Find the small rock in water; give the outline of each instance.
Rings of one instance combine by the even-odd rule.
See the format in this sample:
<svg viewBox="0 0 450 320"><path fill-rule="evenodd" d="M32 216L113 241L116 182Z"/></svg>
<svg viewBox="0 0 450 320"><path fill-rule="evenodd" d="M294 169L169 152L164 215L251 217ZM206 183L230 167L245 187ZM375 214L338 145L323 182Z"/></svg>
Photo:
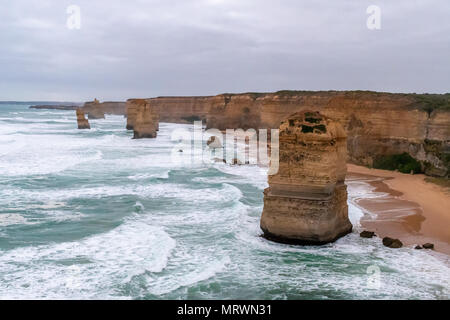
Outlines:
<svg viewBox="0 0 450 320"><path fill-rule="evenodd" d="M232 160L232 165L242 165L242 163L239 159L235 158Z"/></svg>
<svg viewBox="0 0 450 320"><path fill-rule="evenodd" d="M360 237L365 238L371 238L375 236L375 232L369 231L364 230L364 232L363 230L360 234Z"/></svg>
<svg viewBox="0 0 450 320"><path fill-rule="evenodd" d="M424 249L423 248L423 247L419 245L418 245L414 248L418 250Z"/></svg>
<svg viewBox="0 0 450 320"><path fill-rule="evenodd" d="M138 202L136 202L134 206L134 210L136 213L140 213L144 211L145 208L142 203Z"/></svg>
<svg viewBox="0 0 450 320"><path fill-rule="evenodd" d="M383 245L390 248L400 248L404 245L403 244L399 239L394 239L389 237L385 237L384 239L383 237Z"/></svg>
<svg viewBox="0 0 450 320"><path fill-rule="evenodd" d="M423 248L426 249L434 249L434 244L430 243L425 243L427 244L423 244Z"/></svg>

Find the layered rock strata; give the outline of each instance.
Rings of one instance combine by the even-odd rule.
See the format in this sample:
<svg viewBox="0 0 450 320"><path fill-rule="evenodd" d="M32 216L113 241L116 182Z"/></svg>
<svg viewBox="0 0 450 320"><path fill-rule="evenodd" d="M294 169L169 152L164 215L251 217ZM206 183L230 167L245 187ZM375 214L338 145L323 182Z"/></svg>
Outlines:
<svg viewBox="0 0 450 320"><path fill-rule="evenodd" d="M79 107L76 111L77 121L78 129L90 129L90 125L88 119L85 118L85 115L83 111Z"/></svg>
<svg viewBox="0 0 450 320"><path fill-rule="evenodd" d="M133 130L135 125L138 108L142 99L128 99L126 103L126 116L127 120L126 129L129 130Z"/></svg>
<svg viewBox="0 0 450 320"><path fill-rule="evenodd" d="M105 113L102 108L100 103L98 99L94 99L94 101L88 102L85 103L83 107L85 113L87 114L89 119L104 119L105 117Z"/></svg>
<svg viewBox="0 0 450 320"><path fill-rule="evenodd" d="M134 135L133 137L134 139L147 138L156 138L159 127L159 117L158 110L150 104L151 103L144 99L133 99L132 103L133 107L136 112L135 120L133 126Z"/></svg>
<svg viewBox="0 0 450 320"><path fill-rule="evenodd" d="M348 218L347 195L347 190L344 182L346 174L346 133L339 123L317 112L306 111L291 115L288 119L281 124L279 138L279 168L278 173L268 177L269 187L264 192L264 206L260 225L266 238L279 242L298 244L322 244L332 242L352 231L352 226Z"/></svg>
<svg viewBox="0 0 450 320"><path fill-rule="evenodd" d="M192 124L195 121L205 121L213 108L219 108L224 105L227 98L226 95L219 95L217 96L207 96L185 97L178 96L170 97L160 97L147 99L153 106L159 110L161 122L188 123Z"/></svg>
<svg viewBox="0 0 450 320"><path fill-rule="evenodd" d="M450 100L450 95L428 95L400 94L360 91L282 91L274 93L223 94L207 97L162 97L149 99L160 111L161 121L172 122L191 122L195 120L206 120L207 128L216 128L220 130L240 128L244 129L251 128L257 129L278 128L281 121L296 112L313 109L341 123L347 133L348 160L353 163L371 166L377 158L386 155L408 153L422 164L426 174L438 176L448 176L450 172L450 108L439 108L439 101L433 102L434 97L441 101ZM422 103L428 96L431 102Z"/></svg>

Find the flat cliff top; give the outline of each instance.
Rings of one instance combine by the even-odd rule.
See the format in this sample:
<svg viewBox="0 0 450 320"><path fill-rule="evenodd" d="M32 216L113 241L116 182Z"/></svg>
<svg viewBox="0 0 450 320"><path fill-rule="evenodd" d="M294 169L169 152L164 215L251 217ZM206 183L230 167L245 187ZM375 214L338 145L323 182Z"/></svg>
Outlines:
<svg viewBox="0 0 450 320"><path fill-rule="evenodd" d="M450 111L450 93L440 94L431 94L425 93L421 94L411 93L395 93L357 90L353 91L336 91L334 90L324 91L288 90L283 90L274 92L256 92L234 93L224 93L214 96L162 96L151 99L204 99L220 97L227 99L231 99L234 97L247 97L254 100L267 99L295 100L296 98L300 99L310 97L332 98L337 97L350 99L373 100L383 100L385 99L403 101L402 105L415 109L423 110L430 113L435 110L439 110Z"/></svg>

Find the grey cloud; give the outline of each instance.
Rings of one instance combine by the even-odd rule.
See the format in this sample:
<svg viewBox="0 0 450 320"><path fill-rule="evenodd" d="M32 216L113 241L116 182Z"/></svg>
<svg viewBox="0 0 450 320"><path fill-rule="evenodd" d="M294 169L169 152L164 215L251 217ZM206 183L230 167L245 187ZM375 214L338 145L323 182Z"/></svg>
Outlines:
<svg viewBox="0 0 450 320"><path fill-rule="evenodd" d="M161 95L192 95L215 94L223 92L270 91L282 89L340 90L349 89L363 89L398 92L450 92L450 22L448 18L450 2L446 0L350 1L315 0L301 1L236 0L92 1L82 0L60 1L56 0L36 1L15 0L7 3L0 12L0 100L88 100L93 98L121 100L131 97L147 97ZM382 12L382 30L373 31L366 29L366 7L372 4L380 5ZM80 5L83 25L80 30L67 30L66 25L66 7L72 4Z"/></svg>

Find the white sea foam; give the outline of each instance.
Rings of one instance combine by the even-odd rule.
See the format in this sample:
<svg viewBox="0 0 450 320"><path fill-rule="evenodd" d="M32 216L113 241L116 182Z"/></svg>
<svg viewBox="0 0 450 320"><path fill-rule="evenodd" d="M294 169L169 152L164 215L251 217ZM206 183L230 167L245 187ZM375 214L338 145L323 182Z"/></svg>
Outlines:
<svg viewBox="0 0 450 320"><path fill-rule="evenodd" d="M212 257L202 256L195 254L184 257L174 257L173 259L179 267L179 270L174 270L168 276L152 275L148 275L146 279L146 283L148 287L147 291L152 294L157 295L163 295L178 289L182 287L186 287L214 277L218 273L225 271L226 267L230 262L230 258L228 256L224 256L219 259L212 259Z"/></svg>
<svg viewBox="0 0 450 320"><path fill-rule="evenodd" d="M68 201L69 199L92 198L98 198L128 195L134 195L149 199L154 198L164 198L182 200L193 204L222 203L233 201L238 201L242 196L242 192L237 188L229 184L225 184L220 188L210 188L192 189L180 184L165 183L163 184L148 184L141 185L131 184L127 185L90 187L73 189L47 189L42 191L34 190L27 190L16 188L11 188L0 190L0 194L6 199L10 201L15 199L19 200L28 199L45 203L55 201Z"/></svg>
<svg viewBox="0 0 450 320"><path fill-rule="evenodd" d="M144 180L155 178L162 179L168 179L169 177L169 170L166 170L166 171L155 173L149 173L137 174L128 176L128 178L135 181Z"/></svg>
<svg viewBox="0 0 450 320"><path fill-rule="evenodd" d="M24 224L30 224L30 222L28 222L26 218L19 214L0 214L0 227L3 227L11 225Z"/></svg>
<svg viewBox="0 0 450 320"><path fill-rule="evenodd" d="M93 130L80 131L75 128L75 115L71 112L39 113L40 119L29 120L30 114L21 111L20 128L4 115L0 121L0 162L1 178L6 187L0 189L0 207L26 211L27 214L0 214L0 236L7 237L13 225L58 221L64 225L86 217L78 207L70 212L65 208L73 200L105 201L105 197L137 196L130 205L128 218L118 227L102 234L95 234L76 241L23 247L2 251L0 255L0 298L140 298L148 296L179 298L198 292L198 297L209 298L215 295L224 298L289 298L304 293L304 297L393 298L450 298L449 268L445 263L426 252L407 248L393 250L384 247L379 240L359 238L359 220L364 213L356 204L357 199L369 197L382 200L383 194L373 192L373 187L362 181L354 181L349 186L349 217L355 227L354 232L329 245L318 247L300 247L273 243L262 238L259 223L263 202L259 203L261 190L268 186L264 169L253 166L232 166L220 163L212 165L220 173L210 176L215 171L201 166L174 166L170 152L175 145L170 139L171 131L177 128L190 128L186 125L161 123L157 139L131 140L131 133L123 130L125 120L120 116L92 122ZM366 268L374 265L381 268L381 290L368 290ZM87 179L62 188L50 183L57 173L60 179L81 178ZM180 182L192 172L193 185ZM159 208L146 204L153 201L168 204ZM26 184L36 184L36 188L21 187L18 178ZM253 185L257 199L245 193ZM207 284L215 282L221 289L215 292ZM103 176L113 178L111 183L100 183ZM249 206L247 200L257 204Z"/></svg>
<svg viewBox="0 0 450 320"><path fill-rule="evenodd" d="M0 296L5 299L64 298L86 299L95 298L130 298L117 290L117 286L126 284L133 276L142 274L146 272L160 272L165 268L171 252L177 243L161 228L152 226L140 221L131 219L120 226L106 233L93 236L77 241L43 246L25 247L3 252L0 256Z"/></svg>
<svg viewBox="0 0 450 320"><path fill-rule="evenodd" d="M13 150L9 149L7 153L0 157L0 170L4 176L30 175L39 174L46 174L59 172L84 162L94 161L102 158L102 152L98 150L83 151L83 145L87 143L80 139L75 139L72 144L68 144L64 136L60 136L46 135L38 136L16 135L14 143L18 143L20 147L16 147Z"/></svg>
<svg viewBox="0 0 450 320"><path fill-rule="evenodd" d="M267 178L261 179L249 179L246 177L237 176L232 178L226 177L199 177L192 179L192 181L206 183L222 183L245 184L249 184L254 186L261 190L263 190L268 187L268 185ZM229 171L229 173L231 172L233 171Z"/></svg>

